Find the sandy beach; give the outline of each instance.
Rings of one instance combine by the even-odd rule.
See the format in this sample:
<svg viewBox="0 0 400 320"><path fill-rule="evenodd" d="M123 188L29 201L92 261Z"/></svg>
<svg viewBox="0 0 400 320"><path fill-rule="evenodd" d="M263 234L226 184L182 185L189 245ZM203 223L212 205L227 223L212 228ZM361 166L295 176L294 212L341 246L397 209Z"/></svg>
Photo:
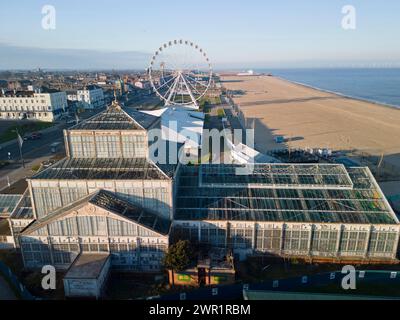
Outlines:
<svg viewBox="0 0 400 320"><path fill-rule="evenodd" d="M221 78L224 88L235 91L233 98L235 103L239 105L246 119L246 126L250 127L254 125L256 132L255 142L256 148L263 152L283 146L275 143L274 137L280 135L291 139L290 148L329 148L334 150L364 152L369 155L379 157L383 152L385 164L400 167L400 109L393 108L353 99L292 83L275 77L261 76L225 76Z"/></svg>

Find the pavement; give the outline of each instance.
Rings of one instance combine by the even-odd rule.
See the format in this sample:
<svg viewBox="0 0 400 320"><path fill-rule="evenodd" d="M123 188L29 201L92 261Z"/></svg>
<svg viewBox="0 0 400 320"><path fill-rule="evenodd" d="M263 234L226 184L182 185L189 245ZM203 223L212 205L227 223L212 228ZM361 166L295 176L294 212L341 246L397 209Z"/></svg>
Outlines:
<svg viewBox="0 0 400 320"><path fill-rule="evenodd" d="M5 280L1 274L0 277L0 300L17 300L17 298L7 282Z"/></svg>

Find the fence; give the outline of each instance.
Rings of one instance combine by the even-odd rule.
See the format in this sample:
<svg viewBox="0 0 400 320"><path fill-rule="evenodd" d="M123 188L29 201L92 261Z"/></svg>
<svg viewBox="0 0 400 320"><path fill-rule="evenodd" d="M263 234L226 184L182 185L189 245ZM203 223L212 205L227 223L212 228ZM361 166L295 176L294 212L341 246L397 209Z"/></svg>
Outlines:
<svg viewBox="0 0 400 320"><path fill-rule="evenodd" d="M254 129L254 124L253 122L249 123L246 118L244 114L239 105L235 104L235 103L231 97L226 97L226 102L231 105L232 109L236 112L237 116L238 119L243 129L247 129L251 128Z"/></svg>
<svg viewBox="0 0 400 320"><path fill-rule="evenodd" d="M305 276L280 280L275 280L253 284L240 284L198 289L194 291L178 293L154 298L154 300L210 300L214 299L223 300L239 300L243 299L243 290L251 290L295 292L301 292L301 289L306 287L311 288L316 286L337 285L340 289L342 280L345 275L338 271L336 272L326 273L310 276ZM381 283L393 284L395 283L400 284L400 271L356 271L357 281L368 281L383 284Z"/></svg>
<svg viewBox="0 0 400 320"><path fill-rule="evenodd" d="M24 300L35 300L35 298L25 287L18 279L13 273L10 268L0 261L0 274L4 276L4 277L12 287L20 298Z"/></svg>
<svg viewBox="0 0 400 320"><path fill-rule="evenodd" d="M386 155L382 156L382 150L374 150L370 149L366 150L353 150L347 155L358 159L361 165L368 166L371 170L374 175L376 175L378 181L392 181L400 179L400 167L386 159Z"/></svg>

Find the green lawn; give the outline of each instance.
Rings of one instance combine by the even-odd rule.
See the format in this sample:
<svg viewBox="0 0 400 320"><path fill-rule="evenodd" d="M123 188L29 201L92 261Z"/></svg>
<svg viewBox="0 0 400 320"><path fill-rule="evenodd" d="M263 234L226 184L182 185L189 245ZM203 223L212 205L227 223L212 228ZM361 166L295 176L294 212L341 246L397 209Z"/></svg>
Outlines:
<svg viewBox="0 0 400 320"><path fill-rule="evenodd" d="M220 105L221 103L221 98L219 96L215 97L211 97L207 95L207 96L202 97L199 102L200 109L201 108L203 108L209 105Z"/></svg>
<svg viewBox="0 0 400 320"><path fill-rule="evenodd" d="M8 142L17 138L17 133L14 131L17 127L19 132L22 137L26 134L42 130L53 126L54 124L55 123L41 122L34 122L30 123L26 123L14 126L9 127L4 133L0 135L0 143Z"/></svg>

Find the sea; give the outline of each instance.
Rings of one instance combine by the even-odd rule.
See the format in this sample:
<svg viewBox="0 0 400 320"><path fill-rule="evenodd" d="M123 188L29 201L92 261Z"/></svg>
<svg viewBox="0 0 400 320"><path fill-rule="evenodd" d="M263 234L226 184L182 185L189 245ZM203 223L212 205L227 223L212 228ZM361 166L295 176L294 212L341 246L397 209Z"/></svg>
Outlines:
<svg viewBox="0 0 400 320"><path fill-rule="evenodd" d="M255 71L261 73L270 73L275 76L294 82L303 84L318 89L335 93L349 97L400 108L400 68L381 68L373 68L363 69L359 68L337 69L260 69Z"/></svg>

